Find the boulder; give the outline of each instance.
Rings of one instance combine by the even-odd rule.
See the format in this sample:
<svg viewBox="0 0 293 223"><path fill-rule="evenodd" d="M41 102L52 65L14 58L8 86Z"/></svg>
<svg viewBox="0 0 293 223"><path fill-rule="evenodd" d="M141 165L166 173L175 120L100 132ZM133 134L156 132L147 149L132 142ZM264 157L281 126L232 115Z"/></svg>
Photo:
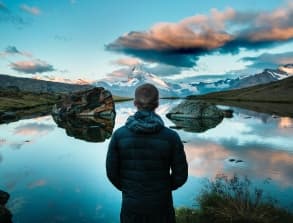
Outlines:
<svg viewBox="0 0 293 223"><path fill-rule="evenodd" d="M92 89L84 91L71 94L65 97L61 103L57 104L53 107L52 115L54 120L59 127L66 129L66 134L73 137L87 141L92 142L101 142L110 137L112 133L114 126L115 114L116 116L114 102L111 93L103 88L97 87Z"/></svg>
<svg viewBox="0 0 293 223"><path fill-rule="evenodd" d="M90 116L109 119L115 119L115 108L113 99L112 94L108 91L101 87L95 87L95 88L87 90L74 93L68 95L58 104L54 105L53 110L51 114L65 117Z"/></svg>
<svg viewBox="0 0 293 223"><path fill-rule="evenodd" d="M224 116L222 111L213 104L201 101L191 100L186 100L173 108L172 108L170 112L165 115L169 118L177 127L189 132L203 132L211 128L215 127L222 121Z"/></svg>

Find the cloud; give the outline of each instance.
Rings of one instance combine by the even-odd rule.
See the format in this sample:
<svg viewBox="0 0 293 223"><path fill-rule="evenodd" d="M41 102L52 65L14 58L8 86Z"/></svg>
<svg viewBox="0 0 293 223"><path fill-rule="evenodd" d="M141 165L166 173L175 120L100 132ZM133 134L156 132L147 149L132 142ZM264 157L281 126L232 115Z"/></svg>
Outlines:
<svg viewBox="0 0 293 223"><path fill-rule="evenodd" d="M30 189L33 189L38 187L42 187L46 185L47 183L47 181L43 179L39 179L39 180L29 183L27 187Z"/></svg>
<svg viewBox="0 0 293 223"><path fill-rule="evenodd" d="M20 26L20 27L27 24L29 23L26 21L21 17L11 12L7 6L1 2L0 3L0 22L7 22Z"/></svg>
<svg viewBox="0 0 293 223"><path fill-rule="evenodd" d="M239 12L231 8L221 11L212 8L209 15L197 15L186 18L176 23L158 23L146 31L132 31L124 35L119 37L113 42L105 46L106 50L122 53L136 57L149 62L156 62L176 66L189 67L193 67L201 56L217 52L224 53L238 53L241 48L252 49L256 49L269 47L275 44L279 44L293 39L293 4L290 3L272 11L248 12Z"/></svg>
<svg viewBox="0 0 293 223"><path fill-rule="evenodd" d="M14 134L26 136L40 136L48 134L51 131L55 129L54 125L43 124L39 123L27 123L27 124L19 126L15 128Z"/></svg>
<svg viewBox="0 0 293 223"><path fill-rule="evenodd" d="M136 58L126 57L127 58L122 58L115 61L112 61L112 64L123 66L128 66L132 67L138 65L142 63L142 61Z"/></svg>
<svg viewBox="0 0 293 223"><path fill-rule="evenodd" d="M184 68L176 66L169 65L163 64L156 64L155 66L149 65L147 65L143 66L143 69L148 72L152 73L159 76L168 76L180 74L184 69Z"/></svg>
<svg viewBox="0 0 293 223"><path fill-rule="evenodd" d="M28 13L32 15L35 15L36 16L41 14L41 10L37 7L31 6L25 5L27 4L22 4L20 7L23 11Z"/></svg>
<svg viewBox="0 0 293 223"><path fill-rule="evenodd" d="M4 12L8 12L8 8L1 2L0 3L0 11Z"/></svg>
<svg viewBox="0 0 293 223"><path fill-rule="evenodd" d="M8 46L5 50L6 53L11 54L21 54L21 52L14 46Z"/></svg>
<svg viewBox="0 0 293 223"><path fill-rule="evenodd" d="M15 62L10 63L10 67L14 70L22 73L31 74L41 73L53 71L56 69L51 65L43 61L39 60L32 60L30 61L21 61Z"/></svg>
<svg viewBox="0 0 293 223"><path fill-rule="evenodd" d="M251 64L247 66L251 68L258 68L262 69L267 68L275 68L280 65L293 64L293 52L287 52L283 53L275 54L265 53L255 57L245 57L240 60L247 62L251 62Z"/></svg>
<svg viewBox="0 0 293 223"><path fill-rule="evenodd" d="M27 57L30 57L28 58L32 57L31 53L26 52L18 50L15 46L8 46L8 48L7 46L3 52L0 52L0 56L7 57L5 56L15 55L19 55Z"/></svg>

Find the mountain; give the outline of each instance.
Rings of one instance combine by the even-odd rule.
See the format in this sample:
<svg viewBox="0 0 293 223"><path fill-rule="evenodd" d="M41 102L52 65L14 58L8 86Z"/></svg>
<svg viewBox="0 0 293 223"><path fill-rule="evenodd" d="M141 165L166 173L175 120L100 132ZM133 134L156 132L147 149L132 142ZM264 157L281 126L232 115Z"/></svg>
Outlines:
<svg viewBox="0 0 293 223"><path fill-rule="evenodd" d="M219 92L210 93L205 95L195 95L188 98L192 99L213 99L220 100L243 101L262 102L285 103L293 103L293 76L283 79L269 83L244 88L225 91ZM292 106L291 109L292 111Z"/></svg>
<svg viewBox="0 0 293 223"><path fill-rule="evenodd" d="M268 83L286 78L293 74L293 65L288 65L281 66L277 69L266 69L262 72L257 74L242 77L221 79L216 81L204 81L192 83L177 82L166 81L162 79L154 74L147 72L143 70L138 66L133 68L128 74L128 78L123 80L111 77L91 83L96 86L100 86L105 88L111 91L114 95L118 95L126 97L132 97L136 87L142 84L147 83L151 83L158 87L161 97L184 97L190 95L198 94L199 95L227 90L236 89L262 84Z"/></svg>
<svg viewBox="0 0 293 223"><path fill-rule="evenodd" d="M213 92L217 92L225 90L238 89L246 87L253 86L260 84L264 84L283 79L289 77L292 73L293 75L293 65L289 64L287 65L281 66L277 69L265 69L263 72L256 74L243 77L239 77L234 79L229 78L224 80L220 80L213 82L206 82L192 83L191 85L197 88L199 92L199 94L205 94Z"/></svg>
<svg viewBox="0 0 293 223"><path fill-rule="evenodd" d="M136 87L142 84L146 83L150 83L155 85L158 89L161 97L185 96L192 94L197 93L196 87L183 83L169 83L163 80L154 74L144 71L138 66L132 69L126 80L119 80L112 78L110 78L94 82L93 85L98 86L104 87L104 88L109 90L115 95L124 96L128 97L133 96Z"/></svg>
<svg viewBox="0 0 293 223"><path fill-rule="evenodd" d="M48 81L55 82L65 83L70 84L85 85L89 85L93 82L92 81L80 78L79 78L76 80L71 80L73 79L59 77L48 75L35 75L32 79Z"/></svg>
<svg viewBox="0 0 293 223"><path fill-rule="evenodd" d="M0 88L15 87L16 87L23 91L38 92L48 93L52 92L57 93L65 93L84 90L88 89L93 87L94 86L88 85L72 84L56 82L50 81L40 80L29 78L25 78L17 77L6 75L1 75L0 73Z"/></svg>

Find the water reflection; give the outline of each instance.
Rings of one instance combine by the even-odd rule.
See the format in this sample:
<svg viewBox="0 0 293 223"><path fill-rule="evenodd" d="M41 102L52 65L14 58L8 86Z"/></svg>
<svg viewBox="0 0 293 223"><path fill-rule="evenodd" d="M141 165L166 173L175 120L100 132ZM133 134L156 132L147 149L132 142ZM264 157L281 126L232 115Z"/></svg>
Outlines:
<svg viewBox="0 0 293 223"><path fill-rule="evenodd" d="M280 128L293 128L293 122L291 118L287 117L282 117L284 118L280 118L279 125Z"/></svg>
<svg viewBox="0 0 293 223"><path fill-rule="evenodd" d="M90 142L103 142L111 136L114 126L114 120L109 119L105 119L93 117L79 117L69 118L71 117L61 119L60 116L53 116L54 121L55 121L58 126L65 129L67 135L72 137Z"/></svg>
<svg viewBox="0 0 293 223"><path fill-rule="evenodd" d="M289 153L285 151L279 151L264 145L258 144L250 144L238 145L237 141L233 140L226 144L211 143L211 142L198 139L198 140L186 144L186 153L190 169L189 173L194 176L199 177L205 176L214 177L220 173L224 173L229 176L231 176L235 173L241 175L246 175L252 179L270 178L271 179L283 186L293 187L293 176L292 172L293 160L293 153Z"/></svg>
<svg viewBox="0 0 293 223"><path fill-rule="evenodd" d="M112 223L119 222L119 216L121 197L120 193L114 189L107 179L105 169L105 160L109 140L107 139L112 131L114 123L108 129L94 121L76 120L72 123L62 123L63 128L58 128L51 116L35 119L23 120L5 125L0 125L0 166L0 187L9 192L12 197L7 206L13 214L13 221L18 222L87 222ZM254 182L268 178L272 178L272 183L265 189L271 194L276 196L282 205L291 204L293 195L293 175L292 171L293 161L293 137L292 119L285 117L281 118L257 113L251 113L245 110L234 108L234 117L230 119L225 119L216 127L200 133L188 132L182 129L176 129L184 143L189 165L189 178L186 184L174 193L174 206L190 206L194 203L194 199L202 187L203 178L214 177L217 173L247 175ZM125 123L126 119L136 111L133 102L124 102L115 105L117 114L114 129L118 128ZM164 100L156 112L163 118L167 127L175 124L164 116L170 109L181 102ZM102 134L103 143L89 143L84 139L79 141L75 137L84 136L88 140L88 124L98 126L98 135L93 135L99 139ZM108 133L100 133L100 129ZM74 137L68 137L68 132ZM244 162L235 162L240 159Z"/></svg>
<svg viewBox="0 0 293 223"><path fill-rule="evenodd" d="M28 136L42 136L48 134L48 132L53 131L55 127L55 125L50 124L38 123L33 122L29 123L25 123L24 125L21 125L16 127L14 133L19 135Z"/></svg>

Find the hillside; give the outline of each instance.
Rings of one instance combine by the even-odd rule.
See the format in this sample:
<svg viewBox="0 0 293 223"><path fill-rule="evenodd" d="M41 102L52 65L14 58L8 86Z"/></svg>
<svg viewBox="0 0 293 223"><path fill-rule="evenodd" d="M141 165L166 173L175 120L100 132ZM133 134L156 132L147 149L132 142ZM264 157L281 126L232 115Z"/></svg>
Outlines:
<svg viewBox="0 0 293 223"><path fill-rule="evenodd" d="M195 95L187 97L190 99L205 99L228 100L235 101L258 102L262 102L285 103L293 103L293 77L288 77L288 78L266 84L258 85L250 87L233 90L219 92L211 93L203 95Z"/></svg>
<svg viewBox="0 0 293 223"><path fill-rule="evenodd" d="M15 87L19 88L22 91L37 92L37 93L41 92L66 93L77 91L85 90L93 87L94 86L88 85L84 85L72 84L56 82L40 80L29 78L25 78L17 77L6 75L1 75L0 73L0 88Z"/></svg>

